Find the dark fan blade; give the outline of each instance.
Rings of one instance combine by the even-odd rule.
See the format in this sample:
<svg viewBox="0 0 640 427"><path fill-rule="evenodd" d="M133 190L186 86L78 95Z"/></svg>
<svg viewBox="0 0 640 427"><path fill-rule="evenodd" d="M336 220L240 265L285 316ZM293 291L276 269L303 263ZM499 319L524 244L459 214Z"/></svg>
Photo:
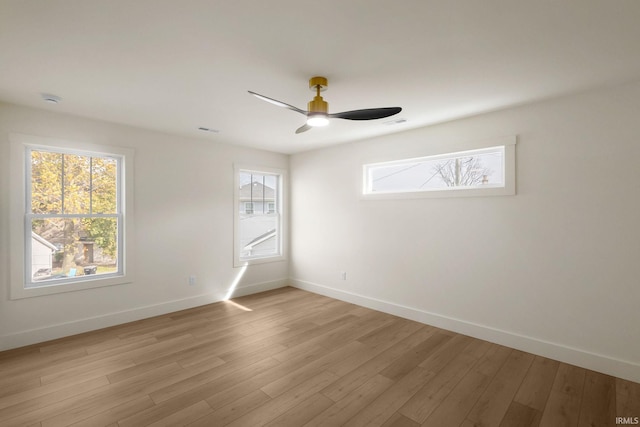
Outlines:
<svg viewBox="0 0 640 427"><path fill-rule="evenodd" d="M289 109L305 115L307 115L307 112L294 106L285 103L259 94L251 91L248 91L249 93L258 98L265 101L275 105Z"/></svg>
<svg viewBox="0 0 640 427"><path fill-rule="evenodd" d="M387 108L381 108L365 109L348 111L339 113L329 114L328 116L331 118L339 118L351 120L370 120L383 118L391 116L396 114L403 110L399 107L389 107Z"/></svg>
<svg viewBox="0 0 640 427"><path fill-rule="evenodd" d="M299 134L308 130L312 128L312 127L305 123L304 125L299 128L294 132L297 134Z"/></svg>

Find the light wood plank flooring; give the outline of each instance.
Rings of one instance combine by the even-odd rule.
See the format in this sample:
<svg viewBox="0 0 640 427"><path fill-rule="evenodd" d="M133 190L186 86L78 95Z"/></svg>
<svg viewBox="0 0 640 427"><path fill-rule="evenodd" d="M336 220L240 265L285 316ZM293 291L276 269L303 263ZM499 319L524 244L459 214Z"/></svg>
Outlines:
<svg viewBox="0 0 640 427"><path fill-rule="evenodd" d="M258 294L14 350L0 353L0 426L12 426L238 426L454 426L616 426L616 417L640 417L640 384L616 378L292 288L285 288Z"/></svg>

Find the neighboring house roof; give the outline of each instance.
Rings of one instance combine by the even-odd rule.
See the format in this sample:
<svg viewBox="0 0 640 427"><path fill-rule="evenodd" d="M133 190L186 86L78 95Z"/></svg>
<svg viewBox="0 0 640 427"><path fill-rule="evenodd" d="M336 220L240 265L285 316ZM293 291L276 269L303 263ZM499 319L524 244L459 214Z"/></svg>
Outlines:
<svg viewBox="0 0 640 427"><path fill-rule="evenodd" d="M42 237L37 234L33 232L32 233L32 239L36 240L37 241L51 249L52 251L56 251L57 249L57 247Z"/></svg>
<svg viewBox="0 0 640 427"><path fill-rule="evenodd" d="M276 234L276 230L272 229L250 241L244 248L246 250L250 250L254 247L267 240L273 238Z"/></svg>
<svg viewBox="0 0 640 427"><path fill-rule="evenodd" d="M268 186L263 186L261 183L255 182L241 186L239 194L240 200L253 200L257 201L262 200L266 200L271 201L275 200L275 190Z"/></svg>

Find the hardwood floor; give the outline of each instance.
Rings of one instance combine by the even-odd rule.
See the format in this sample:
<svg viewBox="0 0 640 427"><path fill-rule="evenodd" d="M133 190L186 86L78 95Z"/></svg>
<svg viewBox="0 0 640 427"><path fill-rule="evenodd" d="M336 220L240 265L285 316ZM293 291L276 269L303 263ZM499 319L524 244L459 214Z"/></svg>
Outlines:
<svg viewBox="0 0 640 427"><path fill-rule="evenodd" d="M422 426L616 426L616 417L640 417L640 384L634 383L292 288L284 288L88 333L0 353L0 426L224 426Z"/></svg>

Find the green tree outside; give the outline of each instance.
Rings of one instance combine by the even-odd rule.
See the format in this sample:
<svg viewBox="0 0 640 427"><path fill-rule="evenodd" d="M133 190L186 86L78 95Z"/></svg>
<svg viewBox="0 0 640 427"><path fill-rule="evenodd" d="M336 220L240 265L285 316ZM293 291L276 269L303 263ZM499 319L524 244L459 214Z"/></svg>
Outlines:
<svg viewBox="0 0 640 427"><path fill-rule="evenodd" d="M62 269L65 273L77 266L76 262L82 254L78 254L78 243L81 239L93 241L107 255L115 259L117 252L117 218L94 218L83 215L100 214L117 214L117 160L106 157L97 157L32 150L31 155L31 210L33 214L46 214L55 216L33 219L32 230L47 240L54 241L62 245ZM55 214L74 215L74 217L56 217Z"/></svg>

